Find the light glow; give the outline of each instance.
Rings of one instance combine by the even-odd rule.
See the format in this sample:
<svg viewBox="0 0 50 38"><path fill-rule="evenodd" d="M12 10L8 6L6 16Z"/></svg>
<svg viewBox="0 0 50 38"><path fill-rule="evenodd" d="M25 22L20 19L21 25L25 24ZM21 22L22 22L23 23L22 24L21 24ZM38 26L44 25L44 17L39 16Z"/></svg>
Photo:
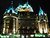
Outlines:
<svg viewBox="0 0 50 38"><path fill-rule="evenodd" d="M24 38L24 35L22 35L22 38Z"/></svg>
<svg viewBox="0 0 50 38"><path fill-rule="evenodd" d="M3 28L3 35L5 32L5 28Z"/></svg>
<svg viewBox="0 0 50 38"><path fill-rule="evenodd" d="M34 37L34 35L29 35L32 37Z"/></svg>

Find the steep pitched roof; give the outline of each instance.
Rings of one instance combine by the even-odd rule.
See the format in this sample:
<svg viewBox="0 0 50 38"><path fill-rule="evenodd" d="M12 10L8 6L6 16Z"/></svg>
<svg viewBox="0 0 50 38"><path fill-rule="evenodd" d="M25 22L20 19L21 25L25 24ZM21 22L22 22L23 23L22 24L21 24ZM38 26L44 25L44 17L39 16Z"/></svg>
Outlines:
<svg viewBox="0 0 50 38"><path fill-rule="evenodd" d="M25 11L34 12L32 8L28 3L27 1L24 5L19 4L19 6L14 10L19 11Z"/></svg>
<svg viewBox="0 0 50 38"><path fill-rule="evenodd" d="M10 9L12 12L12 13L17 14L17 11L16 13L13 7L13 6L12 6L7 9L6 10L4 14L9 13L10 13Z"/></svg>
<svg viewBox="0 0 50 38"><path fill-rule="evenodd" d="M39 16L44 14L43 10L41 8L40 6L39 14L38 12Z"/></svg>

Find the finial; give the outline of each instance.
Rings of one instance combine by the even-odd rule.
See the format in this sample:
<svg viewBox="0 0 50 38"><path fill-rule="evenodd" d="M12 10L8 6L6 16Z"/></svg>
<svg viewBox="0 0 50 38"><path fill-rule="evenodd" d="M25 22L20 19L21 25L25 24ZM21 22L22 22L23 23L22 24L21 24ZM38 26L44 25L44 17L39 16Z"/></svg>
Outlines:
<svg viewBox="0 0 50 38"><path fill-rule="evenodd" d="M6 10L7 10L7 9L6 8Z"/></svg>
<svg viewBox="0 0 50 38"><path fill-rule="evenodd" d="M13 1L11 1L11 6L13 9Z"/></svg>
<svg viewBox="0 0 50 38"><path fill-rule="evenodd" d="M27 0L27 4L28 4L28 0Z"/></svg>
<svg viewBox="0 0 50 38"><path fill-rule="evenodd" d="M11 1L11 5L13 5L13 1Z"/></svg>

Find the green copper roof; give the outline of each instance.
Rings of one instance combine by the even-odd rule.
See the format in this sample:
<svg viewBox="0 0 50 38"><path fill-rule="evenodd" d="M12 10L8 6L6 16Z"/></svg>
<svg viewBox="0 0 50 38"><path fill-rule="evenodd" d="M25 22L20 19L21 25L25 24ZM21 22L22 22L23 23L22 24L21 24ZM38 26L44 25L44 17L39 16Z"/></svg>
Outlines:
<svg viewBox="0 0 50 38"><path fill-rule="evenodd" d="M40 6L39 15L39 16L44 14L43 10L42 10Z"/></svg>
<svg viewBox="0 0 50 38"><path fill-rule="evenodd" d="M29 9L30 12L34 12L32 8L28 3L27 1L24 5L19 4L19 5L16 9L17 12L19 9L24 9L22 8Z"/></svg>
<svg viewBox="0 0 50 38"><path fill-rule="evenodd" d="M12 13L17 14L17 12L15 12L14 8L12 7L14 6L10 7L7 9L6 10L4 14L9 13L10 13L10 9L12 12Z"/></svg>

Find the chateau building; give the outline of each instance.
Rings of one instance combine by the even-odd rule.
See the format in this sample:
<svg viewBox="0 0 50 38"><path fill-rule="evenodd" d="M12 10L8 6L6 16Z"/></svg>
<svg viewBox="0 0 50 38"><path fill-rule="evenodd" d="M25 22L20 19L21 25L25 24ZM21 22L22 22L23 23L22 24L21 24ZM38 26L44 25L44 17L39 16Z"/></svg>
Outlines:
<svg viewBox="0 0 50 38"><path fill-rule="evenodd" d="M8 34L11 33L11 34L17 34L18 33L18 34L48 33L48 17L47 17L47 14L43 12L43 10L41 9L41 6L38 14L35 14L34 11L28 2L27 2L23 5L19 4L16 9L14 9L13 5L11 5L8 9L6 9L6 11L4 12L4 14L3 14L3 31L2 32L3 34ZM13 4L13 3L12 4Z"/></svg>

